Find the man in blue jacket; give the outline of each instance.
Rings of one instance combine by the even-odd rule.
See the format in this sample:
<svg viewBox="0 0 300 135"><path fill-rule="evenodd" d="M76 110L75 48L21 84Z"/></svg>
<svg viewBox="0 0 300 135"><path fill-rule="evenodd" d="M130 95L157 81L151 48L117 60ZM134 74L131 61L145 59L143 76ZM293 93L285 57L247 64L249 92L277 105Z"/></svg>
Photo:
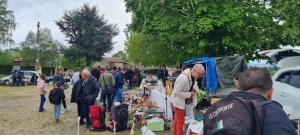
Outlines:
<svg viewBox="0 0 300 135"><path fill-rule="evenodd" d="M264 118L262 130L263 135L297 135L296 131L294 127L289 119L287 115L283 110L281 105L278 103L274 101L272 101L272 93L274 89L273 90L272 83L273 83L270 76L267 71L264 70L259 68L251 68L240 74L238 82L239 86L239 90L242 92L233 92L226 97L243 97L258 101L258 103L263 106L262 107L264 114Z"/></svg>
<svg viewBox="0 0 300 135"><path fill-rule="evenodd" d="M124 68L122 68L121 71L117 72L114 78L115 78L114 93L112 94L111 103L113 103L115 97L117 94L117 100L115 101L122 102L123 102L122 93L123 84L124 85L128 86L127 85L125 81L124 82L124 77L123 77L126 72L126 69Z"/></svg>

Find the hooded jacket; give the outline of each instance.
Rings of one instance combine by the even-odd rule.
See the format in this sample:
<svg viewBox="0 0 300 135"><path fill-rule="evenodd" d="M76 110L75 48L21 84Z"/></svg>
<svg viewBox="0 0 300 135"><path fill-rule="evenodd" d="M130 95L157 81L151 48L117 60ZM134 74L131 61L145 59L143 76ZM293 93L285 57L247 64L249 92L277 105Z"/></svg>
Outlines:
<svg viewBox="0 0 300 135"><path fill-rule="evenodd" d="M36 85L38 93L40 95L47 94L45 86L45 81L40 78L38 78L37 81L37 87Z"/></svg>
<svg viewBox="0 0 300 135"><path fill-rule="evenodd" d="M263 131L263 135L297 135L296 131L294 127L289 119L287 115L283 110L281 105L275 101L274 101L267 103L264 102L269 101L266 98L261 95L255 93L249 92L233 92L226 97L245 97L250 99L255 100L260 104L262 105L262 107L264 115Z"/></svg>
<svg viewBox="0 0 300 135"><path fill-rule="evenodd" d="M65 98L65 96L63 92L64 91L59 88L54 88L50 91L49 98L50 103L57 105L57 104L61 104L61 100Z"/></svg>

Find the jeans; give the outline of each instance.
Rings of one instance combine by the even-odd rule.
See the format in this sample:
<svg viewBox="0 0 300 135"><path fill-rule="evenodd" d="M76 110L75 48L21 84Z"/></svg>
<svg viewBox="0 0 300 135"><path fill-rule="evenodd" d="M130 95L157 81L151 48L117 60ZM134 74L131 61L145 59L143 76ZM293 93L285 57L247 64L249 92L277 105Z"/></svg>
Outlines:
<svg viewBox="0 0 300 135"><path fill-rule="evenodd" d="M41 95L40 96L40 102L39 111L42 111L43 109L44 102L46 101L45 95L43 94Z"/></svg>
<svg viewBox="0 0 300 135"><path fill-rule="evenodd" d="M185 118L184 117L185 110L180 109L176 107L174 107L175 111L174 122L174 135L183 135L183 130Z"/></svg>
<svg viewBox="0 0 300 135"><path fill-rule="evenodd" d="M78 101L76 102L77 106L78 118L80 115L80 123L83 123L84 121L83 122L84 116L83 110L82 103L81 101Z"/></svg>
<svg viewBox="0 0 300 135"><path fill-rule="evenodd" d="M54 104L54 116L55 120L58 120L59 118L61 105L60 104L56 104L55 106Z"/></svg>
<svg viewBox="0 0 300 135"><path fill-rule="evenodd" d="M103 104L103 106L106 110L107 105L106 104L106 99L107 97L108 107L107 109L110 111L112 104L112 100L111 99L112 95L108 95L104 93L107 91L103 90L102 91L101 96Z"/></svg>
<svg viewBox="0 0 300 135"><path fill-rule="evenodd" d="M91 120L89 115L90 113L89 107L92 105L94 105L94 102L90 103L88 103L82 102L83 110L85 119L86 119L87 126L90 126L91 124Z"/></svg>
<svg viewBox="0 0 300 135"><path fill-rule="evenodd" d="M115 96L117 100L115 101L119 102L123 102L122 91L123 93L122 88L114 88L114 93L112 95L111 99L111 103L113 103Z"/></svg>

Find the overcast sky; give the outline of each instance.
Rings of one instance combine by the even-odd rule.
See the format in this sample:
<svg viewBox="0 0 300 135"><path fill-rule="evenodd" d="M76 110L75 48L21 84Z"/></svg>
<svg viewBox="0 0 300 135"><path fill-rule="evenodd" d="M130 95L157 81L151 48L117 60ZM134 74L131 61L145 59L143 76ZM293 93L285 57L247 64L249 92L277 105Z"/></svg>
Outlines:
<svg viewBox="0 0 300 135"><path fill-rule="evenodd" d="M63 15L63 11L73 9L82 6L85 1L91 5L98 5L100 14L105 14L105 18L111 23L117 24L120 32L114 39L117 43L115 44L114 49L111 53L105 55L110 56L115 53L119 51L124 49L124 41L127 39L123 31L126 27L126 24L131 23L131 14L125 12L125 5L124 0L8 0L8 5L9 3L8 9L14 11L14 15L16 19L17 27L13 34L13 38L16 44L16 45L11 47L17 47L20 42L24 41L29 31L37 32L37 22L40 22L40 28L46 27L51 29L52 34L54 39L55 39L66 45L65 36L63 35L53 21L60 19Z"/></svg>

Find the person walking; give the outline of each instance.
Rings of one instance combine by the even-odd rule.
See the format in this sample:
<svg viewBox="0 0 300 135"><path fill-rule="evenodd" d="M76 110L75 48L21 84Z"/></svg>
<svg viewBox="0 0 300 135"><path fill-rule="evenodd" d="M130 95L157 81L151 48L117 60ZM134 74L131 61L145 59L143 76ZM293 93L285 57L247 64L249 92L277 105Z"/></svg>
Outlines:
<svg viewBox="0 0 300 135"><path fill-rule="evenodd" d="M78 98L78 94L83 82L82 78L80 74L76 74L78 75L78 79L73 85L71 99L71 103L76 103L77 105L77 113L79 118L80 116L80 125L82 125L87 124L84 121L84 116L82 104L81 100ZM80 67L80 71L77 72L81 72L81 68ZM73 75L73 77L77 77L75 76Z"/></svg>
<svg viewBox="0 0 300 135"><path fill-rule="evenodd" d="M45 74L42 74L42 76L41 74L37 80L37 87L36 85L38 93L40 96L40 101L39 112L43 112L45 109L43 108L44 104L45 100L46 102L45 94L47 94L47 92L45 86L45 82L46 78Z"/></svg>
<svg viewBox="0 0 300 135"><path fill-rule="evenodd" d="M197 94L195 90L193 90L193 86L196 78L197 79L200 78L204 73L204 67L200 64L195 64L193 68L191 69L185 69L177 78L175 84L175 86L172 92L170 99L170 101L174 107L175 112L174 121L174 135L183 135L183 131L185 111L185 99L190 98L195 95Z"/></svg>
<svg viewBox="0 0 300 135"><path fill-rule="evenodd" d="M86 68L81 72L82 79L80 80L79 87L78 98L82 103L83 110L85 119L86 119L86 125L85 129L90 129L91 125L91 120L89 115L90 113L89 108L90 106L95 104L95 101L98 96L100 89L98 83L95 78L95 77L91 75L90 71Z"/></svg>
<svg viewBox="0 0 300 135"><path fill-rule="evenodd" d="M104 109L105 107L105 112L107 109L109 113L110 112L112 104L111 96L113 95L108 93L106 87L107 89L107 86L111 87L112 85L112 89L115 85L115 81L114 77L110 71L110 68L107 68L105 72L101 75L100 76L99 80L99 84L101 88L102 91L101 96L103 104ZM107 99L108 105L107 107L106 103L106 99Z"/></svg>
<svg viewBox="0 0 300 135"><path fill-rule="evenodd" d="M59 118L61 106L61 100L65 100L65 96L63 90L60 89L61 84L60 83L58 80L57 82L53 83L55 84L53 89L50 91L49 95L49 99L50 103L54 105L54 114L55 122L57 123L59 122Z"/></svg>
<svg viewBox="0 0 300 135"><path fill-rule="evenodd" d="M114 94L113 92L111 102L113 102L115 97L116 97L117 94L117 100L115 101L120 102L122 103L123 101L122 95L122 91L123 85L126 85L127 86L126 82L124 82L124 78L123 77L126 72L126 69L124 68L122 68L119 72L118 71L114 77L115 81L114 90Z"/></svg>
<svg viewBox="0 0 300 135"><path fill-rule="evenodd" d="M98 66L95 64L93 67L93 69L91 69L91 75L93 75L97 80L98 83L99 79L100 73L97 68Z"/></svg>
<svg viewBox="0 0 300 135"><path fill-rule="evenodd" d="M53 79L54 77L53 81L55 82L59 81L60 82L60 86L64 85L66 82L64 79L64 74L63 76L64 70L62 67L58 67L56 72L58 72L54 75ZM67 107L66 102L63 98L62 102L64 109L65 110L60 113L64 113L64 111L68 111L71 110Z"/></svg>

